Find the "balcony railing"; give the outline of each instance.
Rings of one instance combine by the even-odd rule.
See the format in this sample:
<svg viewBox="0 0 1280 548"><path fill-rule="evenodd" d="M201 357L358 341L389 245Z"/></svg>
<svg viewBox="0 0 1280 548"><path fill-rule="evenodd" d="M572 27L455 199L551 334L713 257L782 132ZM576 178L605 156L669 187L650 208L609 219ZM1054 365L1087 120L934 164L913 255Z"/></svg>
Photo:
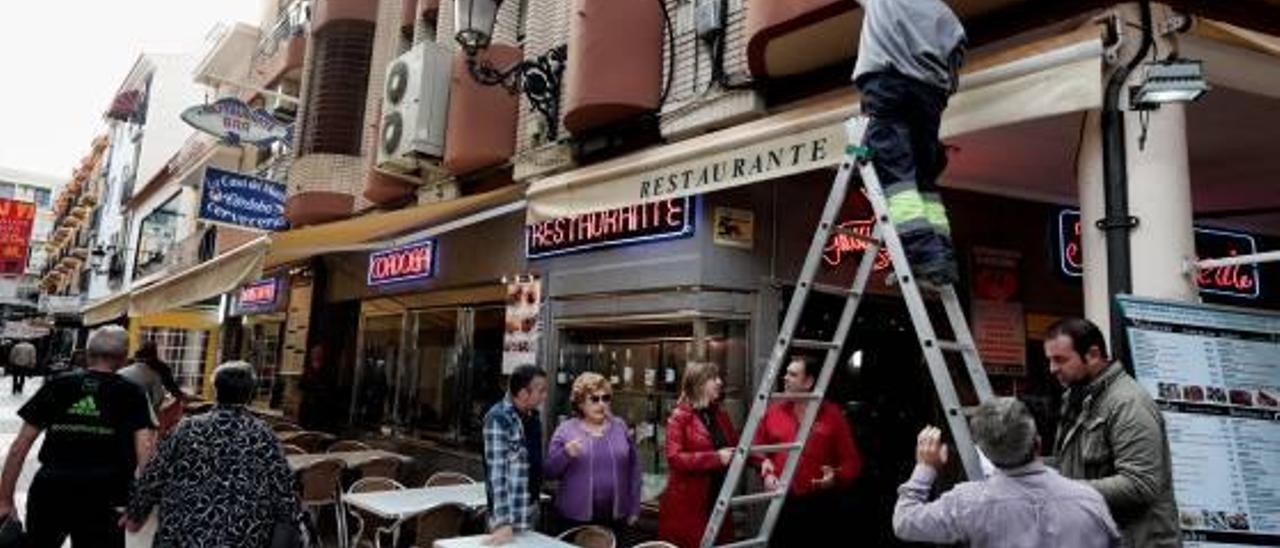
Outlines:
<svg viewBox="0 0 1280 548"><path fill-rule="evenodd" d="M271 57L277 53L282 44L296 35L305 31L305 27L311 16L312 6L312 0L295 0L282 9L277 18L277 22L259 43L255 56L255 61L260 61Z"/></svg>

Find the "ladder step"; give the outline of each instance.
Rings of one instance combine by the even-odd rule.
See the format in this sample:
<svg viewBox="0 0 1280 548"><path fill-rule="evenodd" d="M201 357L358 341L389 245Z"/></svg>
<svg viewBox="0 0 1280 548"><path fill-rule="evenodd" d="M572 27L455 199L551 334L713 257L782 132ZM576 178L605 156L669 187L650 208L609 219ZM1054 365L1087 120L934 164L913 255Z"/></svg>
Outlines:
<svg viewBox="0 0 1280 548"><path fill-rule="evenodd" d="M749 539L737 541L730 543L716 546L715 548L747 548L761 546L767 546L769 542L768 538L757 537Z"/></svg>
<svg viewBox="0 0 1280 548"><path fill-rule="evenodd" d="M837 350L841 347L838 343L829 341L824 341L805 339L794 339L790 345L794 348L820 350Z"/></svg>
<svg viewBox="0 0 1280 548"><path fill-rule="evenodd" d="M961 353L969 351L972 349L971 347L955 341L949 341L941 340L936 343L941 350Z"/></svg>
<svg viewBox="0 0 1280 548"><path fill-rule="evenodd" d="M779 490L748 494L730 498L729 502L730 506L738 506L763 502L785 497L787 492L786 490L778 489Z"/></svg>
<svg viewBox="0 0 1280 548"><path fill-rule="evenodd" d="M811 392L799 392L795 393L787 392L776 392L771 395L772 400L808 401L815 401L820 400L824 397L819 394Z"/></svg>
<svg viewBox="0 0 1280 548"><path fill-rule="evenodd" d="M836 234L842 235L877 248L883 245L883 240L858 232L855 228L840 226L832 226L831 231Z"/></svg>
<svg viewBox="0 0 1280 548"><path fill-rule="evenodd" d="M789 442L791 443L768 444L752 446L749 450L753 453L771 453L785 451L794 451L802 449L804 445L799 442Z"/></svg>
<svg viewBox="0 0 1280 548"><path fill-rule="evenodd" d="M846 298L858 294L850 288L826 284L813 283L809 285L812 291L828 295Z"/></svg>

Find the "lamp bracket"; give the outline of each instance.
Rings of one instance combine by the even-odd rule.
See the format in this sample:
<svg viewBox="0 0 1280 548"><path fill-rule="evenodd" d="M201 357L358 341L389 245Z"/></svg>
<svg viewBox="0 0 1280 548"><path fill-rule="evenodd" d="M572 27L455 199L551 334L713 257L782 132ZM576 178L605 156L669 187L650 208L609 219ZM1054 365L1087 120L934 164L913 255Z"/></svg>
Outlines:
<svg viewBox="0 0 1280 548"><path fill-rule="evenodd" d="M487 86L499 85L513 94L521 91L532 105L546 120L548 136L551 140L555 140L557 136L562 77L567 57L567 45L560 45L536 57L520 61L509 67L500 69L486 61L477 59L474 55L468 55L467 60L468 69L472 77L477 83Z"/></svg>

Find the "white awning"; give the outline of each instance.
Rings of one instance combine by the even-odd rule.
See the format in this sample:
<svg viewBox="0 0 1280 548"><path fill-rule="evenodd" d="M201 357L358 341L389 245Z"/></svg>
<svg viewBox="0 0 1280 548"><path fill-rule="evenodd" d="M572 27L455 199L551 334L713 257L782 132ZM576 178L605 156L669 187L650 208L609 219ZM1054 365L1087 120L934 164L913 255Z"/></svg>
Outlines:
<svg viewBox="0 0 1280 548"><path fill-rule="evenodd" d="M122 292L93 302L86 305L82 308L82 324L87 327L103 324L127 315L129 304L129 292Z"/></svg>
<svg viewBox="0 0 1280 548"><path fill-rule="evenodd" d="M858 112L857 94L849 90L823 96L799 107L730 128L557 175L533 183L528 192L528 223L716 191L837 165L843 158L846 139L842 122ZM1102 41L1095 29L1085 29L973 62L961 78L959 88L944 116L941 131L944 138L1010 124L1102 107L1103 94Z"/></svg>
<svg viewBox="0 0 1280 548"><path fill-rule="evenodd" d="M133 291L128 304L129 316L136 317L171 310L228 293L261 276L262 268L270 241L267 236L261 236L213 259L167 277L151 285Z"/></svg>

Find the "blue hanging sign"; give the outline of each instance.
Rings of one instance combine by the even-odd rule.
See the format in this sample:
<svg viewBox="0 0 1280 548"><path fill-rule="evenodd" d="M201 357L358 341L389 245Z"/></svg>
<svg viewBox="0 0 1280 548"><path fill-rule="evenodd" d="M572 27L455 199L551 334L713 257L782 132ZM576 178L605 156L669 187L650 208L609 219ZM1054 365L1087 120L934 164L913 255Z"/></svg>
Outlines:
<svg viewBox="0 0 1280 548"><path fill-rule="evenodd" d="M278 231L289 229L289 223L285 217L286 185L269 180L209 167L207 167L202 186L199 219L253 230Z"/></svg>

